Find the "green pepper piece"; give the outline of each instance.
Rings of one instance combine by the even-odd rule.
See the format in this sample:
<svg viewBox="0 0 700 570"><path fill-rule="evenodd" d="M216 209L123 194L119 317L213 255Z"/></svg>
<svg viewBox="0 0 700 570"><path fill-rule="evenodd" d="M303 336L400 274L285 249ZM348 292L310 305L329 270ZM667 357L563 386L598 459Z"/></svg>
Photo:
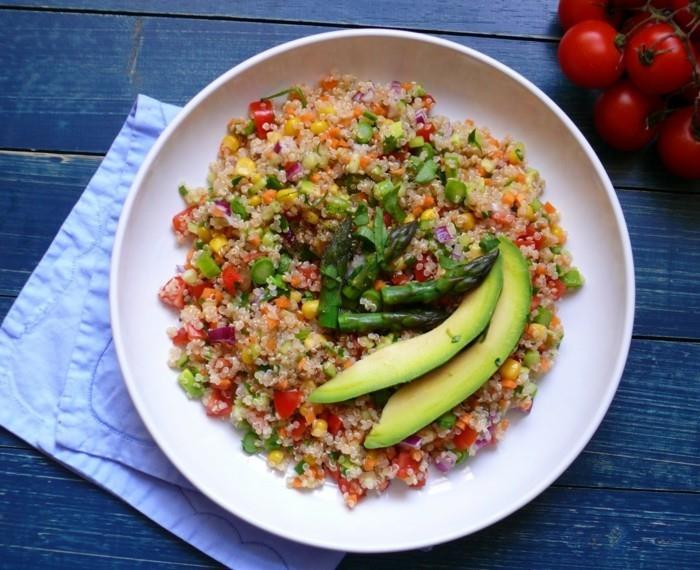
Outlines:
<svg viewBox="0 0 700 570"><path fill-rule="evenodd" d="M274 263L269 258L263 257L263 258L256 259L251 268L251 277L253 282L257 285L264 285L269 277L273 275L274 271Z"/></svg>
<svg viewBox="0 0 700 570"><path fill-rule="evenodd" d="M458 204L464 201L467 196L467 187L465 183L455 178L448 178L445 187L445 195L448 200L454 204Z"/></svg>
<svg viewBox="0 0 700 570"><path fill-rule="evenodd" d="M221 270L220 268L213 259L211 255L208 251L202 251L197 258L195 265L207 279L212 279L216 277L220 274Z"/></svg>
<svg viewBox="0 0 700 570"><path fill-rule="evenodd" d="M433 180L437 174L438 168L437 163L430 159L423 163L418 172L415 178L415 183L423 185L427 184Z"/></svg>

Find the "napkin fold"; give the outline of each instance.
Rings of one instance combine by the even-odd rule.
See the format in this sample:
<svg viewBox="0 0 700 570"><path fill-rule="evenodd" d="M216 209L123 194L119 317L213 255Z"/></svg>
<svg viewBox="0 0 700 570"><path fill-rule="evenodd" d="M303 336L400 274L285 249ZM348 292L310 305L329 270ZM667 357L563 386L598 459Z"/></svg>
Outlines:
<svg viewBox="0 0 700 570"><path fill-rule="evenodd" d="M8 313L0 329L0 424L58 461L116 495L170 531L227 566L241 570L278 569L332 569L340 562L343 553L309 547L269 534L224 511L193 488L160 451L135 411L122 379L112 341L108 302L109 268L113 240L122 205L141 162L161 132L180 110L140 94L126 121L102 163Z"/></svg>

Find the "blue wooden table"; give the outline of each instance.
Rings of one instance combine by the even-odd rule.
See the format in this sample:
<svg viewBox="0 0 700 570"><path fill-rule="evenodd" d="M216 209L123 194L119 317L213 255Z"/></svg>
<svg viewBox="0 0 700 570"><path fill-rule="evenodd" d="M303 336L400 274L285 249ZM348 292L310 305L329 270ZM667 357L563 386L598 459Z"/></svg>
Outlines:
<svg viewBox="0 0 700 570"><path fill-rule="evenodd" d="M437 34L482 51L513 67L543 89L575 120L598 151L616 187L631 234L636 266L637 304L634 338L622 383L606 419L585 451L557 482L532 503L504 521L473 536L421 552L345 557L342 568L546 568L560 566L583 568L700 568L700 213L700 187L668 177L652 151L627 156L607 150L592 131L591 104L595 95L572 87L560 74L556 62L556 0L485 0L429 2L413 0L333 2L287 1L104 0L0 1L0 195L6 210L0 221L0 317L4 316L100 161L139 92L180 105L216 76L249 56L284 41L335 28L369 26L397 27ZM5 431L0 431L0 567L138 568L172 566L217 567L215 563L115 498L62 468Z"/></svg>

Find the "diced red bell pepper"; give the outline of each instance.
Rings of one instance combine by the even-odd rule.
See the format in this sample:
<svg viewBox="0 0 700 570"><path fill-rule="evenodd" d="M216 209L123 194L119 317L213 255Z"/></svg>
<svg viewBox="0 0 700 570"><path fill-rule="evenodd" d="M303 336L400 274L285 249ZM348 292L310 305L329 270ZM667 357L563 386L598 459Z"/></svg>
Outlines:
<svg viewBox="0 0 700 570"><path fill-rule="evenodd" d="M243 282L243 277L233 268L235 267L228 265L230 266L225 267L222 273L223 288L232 295L236 293L237 285Z"/></svg>
<svg viewBox="0 0 700 570"><path fill-rule="evenodd" d="M416 135L422 137L425 142L429 142L435 129L434 125L429 122L424 122L416 131Z"/></svg>
<svg viewBox="0 0 700 570"><path fill-rule="evenodd" d="M255 125L257 136L262 139L265 139L268 131L264 127L265 124L273 124L275 120L275 116L272 102L269 100L261 100L257 101L254 101L249 104L249 114Z"/></svg>
<svg viewBox="0 0 700 570"><path fill-rule="evenodd" d="M343 422L341 418L329 412L326 417L327 424L328 426L328 430L332 435L336 435L343 427Z"/></svg>
<svg viewBox="0 0 700 570"><path fill-rule="evenodd" d="M274 404L276 412L281 419L285 419L290 417L297 410L301 404L303 399L303 394L298 390L289 390L285 391L277 390L274 393Z"/></svg>
<svg viewBox="0 0 700 570"><path fill-rule="evenodd" d="M230 393L221 390L217 388L213 388L204 402L207 415L215 417L224 417L230 415L232 410L232 397Z"/></svg>
<svg viewBox="0 0 700 570"><path fill-rule="evenodd" d="M177 276L172 278L159 290L159 299L166 304L181 310L184 306L184 294L186 289L186 285L184 281L181 277Z"/></svg>
<svg viewBox="0 0 700 570"><path fill-rule="evenodd" d="M470 428L471 427L466 426L461 433L457 435L454 439L455 446L458 450L462 451L467 449L476 441L477 437L477 432Z"/></svg>

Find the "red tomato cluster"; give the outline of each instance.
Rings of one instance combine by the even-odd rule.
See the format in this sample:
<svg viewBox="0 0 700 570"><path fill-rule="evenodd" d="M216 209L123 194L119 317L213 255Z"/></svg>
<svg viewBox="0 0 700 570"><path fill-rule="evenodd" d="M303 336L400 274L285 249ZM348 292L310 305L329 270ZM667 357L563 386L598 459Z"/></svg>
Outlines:
<svg viewBox="0 0 700 570"><path fill-rule="evenodd" d="M624 151L641 150L658 136L657 149L666 169L679 176L692 179L700 179L700 47L700 0L560 0L558 13L561 25L565 32L558 47L558 59L564 75L575 84L590 89L603 89L594 106L594 125L601 138L612 147Z"/></svg>

